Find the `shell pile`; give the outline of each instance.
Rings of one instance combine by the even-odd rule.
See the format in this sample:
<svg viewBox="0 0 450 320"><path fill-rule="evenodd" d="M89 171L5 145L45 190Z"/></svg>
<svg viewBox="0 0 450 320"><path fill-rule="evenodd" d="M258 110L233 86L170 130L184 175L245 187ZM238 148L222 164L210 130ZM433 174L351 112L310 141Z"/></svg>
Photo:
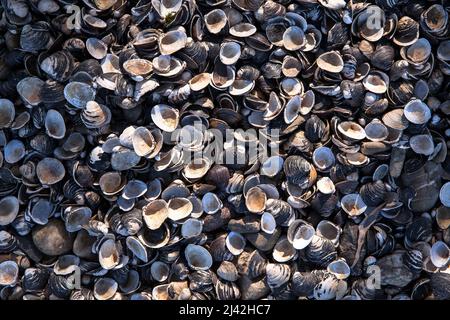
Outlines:
<svg viewBox="0 0 450 320"><path fill-rule="evenodd" d="M0 0L0 300L67 299L108 300L289 299L450 299L450 26L450 3L442 0ZM250 144L257 140L249 131L265 137L268 145L257 143L257 149L276 149L266 158L252 155ZM214 132L230 132L234 134L213 157ZM184 156L183 150L191 151L200 162Z"/></svg>

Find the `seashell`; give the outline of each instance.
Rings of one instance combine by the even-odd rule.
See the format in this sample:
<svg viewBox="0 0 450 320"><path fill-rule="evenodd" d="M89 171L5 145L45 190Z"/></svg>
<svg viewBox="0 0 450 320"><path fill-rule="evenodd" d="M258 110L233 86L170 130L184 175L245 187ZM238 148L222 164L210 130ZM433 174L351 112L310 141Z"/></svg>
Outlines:
<svg viewBox="0 0 450 320"><path fill-rule="evenodd" d="M69 232L75 232L81 230L88 223L91 218L92 214L92 210L88 207L79 207L75 208L68 208L69 212L67 214L66 212L65 221L66 230Z"/></svg>
<svg viewBox="0 0 450 320"><path fill-rule="evenodd" d="M398 20L396 31L393 38L394 43L400 46L408 46L414 44L419 38L419 26L418 22L411 18L407 16L403 16Z"/></svg>
<svg viewBox="0 0 450 320"><path fill-rule="evenodd" d="M283 263L287 262L294 258L296 255L296 250L293 246L288 240L287 237L281 237L277 242L273 250L272 255L274 260L278 262Z"/></svg>
<svg viewBox="0 0 450 320"><path fill-rule="evenodd" d="M193 205L188 199L182 198L173 198L168 201L167 206L168 214L168 218L174 221L182 220L190 215L193 209Z"/></svg>
<svg viewBox="0 0 450 320"><path fill-rule="evenodd" d="M381 94L386 92L388 87L389 87L389 77L384 73L380 71L371 71L363 80L362 82L365 88L369 91L377 94Z"/></svg>
<svg viewBox="0 0 450 320"><path fill-rule="evenodd" d="M288 241L292 244L295 249L300 250L306 248L310 244L313 239L315 232L314 228L301 219L293 221L289 226L287 236Z"/></svg>
<svg viewBox="0 0 450 320"><path fill-rule="evenodd" d="M217 269L217 275L222 279L226 281L230 281L232 282L236 281L239 277L239 275L235 265L231 262L227 261L223 261Z"/></svg>
<svg viewBox="0 0 450 320"><path fill-rule="evenodd" d="M93 292L94 296L97 300L109 300L113 298L116 293L118 289L118 284L114 279L108 278L101 278L95 283Z"/></svg>
<svg viewBox="0 0 450 320"><path fill-rule="evenodd" d="M439 198L442 204L446 207L450 207L450 183L448 182L444 184L443 184L440 190L439 194Z"/></svg>
<svg viewBox="0 0 450 320"><path fill-rule="evenodd" d="M379 142L383 141L387 138L389 134L388 129L381 121L377 119L373 119L370 123L366 125L364 129L366 137L370 140L375 142Z"/></svg>
<svg viewBox="0 0 450 320"><path fill-rule="evenodd" d="M17 239L12 235L6 231L2 230L1 232L0 230L0 253L8 253L14 251L18 246Z"/></svg>
<svg viewBox="0 0 450 320"><path fill-rule="evenodd" d="M54 53L43 60L40 64L40 68L52 79L56 81L63 82L67 81L72 73L75 67L75 62L73 57L68 51L62 50L64 51L59 51Z"/></svg>
<svg viewBox="0 0 450 320"><path fill-rule="evenodd" d="M169 210L167 202L161 199L152 201L147 205L142 210L144 221L147 227L151 230L155 230L161 227L164 222L169 216Z"/></svg>
<svg viewBox="0 0 450 320"><path fill-rule="evenodd" d="M190 238L195 237L201 234L203 227L203 222L200 220L191 218L184 222L181 229L181 233L184 238Z"/></svg>
<svg viewBox="0 0 450 320"><path fill-rule="evenodd" d="M263 211L266 207L266 203L267 197L265 193L261 188L257 187L253 187L249 189L245 195L245 203L248 210L253 213L259 213Z"/></svg>
<svg viewBox="0 0 450 320"><path fill-rule="evenodd" d="M166 263L160 261L156 261L151 265L150 270L151 268L151 274L153 279L159 282L164 282L168 277L170 272L170 268L169 267Z"/></svg>
<svg viewBox="0 0 450 320"><path fill-rule="evenodd" d="M106 56L107 52L107 47L105 43L103 41L96 38L88 38L86 41L86 48L89 54L93 57L98 60L102 59Z"/></svg>
<svg viewBox="0 0 450 320"><path fill-rule="evenodd" d="M305 249L305 255L308 261L316 265L321 266L326 266L332 261L336 259L337 254L334 247L334 244L329 240L316 235L313 235L309 245Z"/></svg>
<svg viewBox="0 0 450 320"><path fill-rule="evenodd" d="M405 105L404 110L404 115L408 121L414 124L423 124L427 122L431 119L431 112L429 108L426 104L421 101L417 99L413 99Z"/></svg>
<svg viewBox="0 0 450 320"><path fill-rule="evenodd" d="M16 262L12 261L4 261L0 263L0 285L3 286L13 286L17 282L19 274L19 267Z"/></svg>
<svg viewBox="0 0 450 320"><path fill-rule="evenodd" d="M184 252L188 266L194 270L207 270L211 268L213 261L211 254L207 250L201 246L192 244L188 244Z"/></svg>
<svg viewBox="0 0 450 320"><path fill-rule="evenodd" d="M126 239L126 243L127 247L133 254L135 256L141 260L146 263L148 262L148 254L146 249L144 245L140 242L138 238L132 236L128 236Z"/></svg>
<svg viewBox="0 0 450 320"><path fill-rule="evenodd" d="M341 280L345 279L349 277L351 272L350 268L346 262L345 259L339 259L330 263L327 267L327 271L334 275L337 279Z"/></svg>
<svg viewBox="0 0 450 320"><path fill-rule="evenodd" d="M228 22L228 20L227 16L223 10L219 9L214 9L210 11L204 16L204 19L205 25L208 31L213 34L217 34L221 32Z"/></svg>
<svg viewBox="0 0 450 320"><path fill-rule="evenodd" d="M101 265L103 269L109 270L114 268L119 265L120 259L120 254L115 241L114 239L109 239L105 241L104 241L102 245L100 247L98 252L99 256L98 258Z"/></svg>
<svg viewBox="0 0 450 320"><path fill-rule="evenodd" d="M432 245L430 255L431 261L435 266L439 268L443 267L448 264L450 257L450 250L448 246L443 242L441 241L437 241Z"/></svg>
<svg viewBox="0 0 450 320"><path fill-rule="evenodd" d="M403 109L395 109L393 110L388 112L382 117L382 121L387 127L398 130L403 130L407 128L408 126L408 121L404 115L404 113Z"/></svg>
<svg viewBox="0 0 450 320"><path fill-rule="evenodd" d="M342 209L348 214L351 216L357 216L363 213L364 213L367 208L367 206L363 200L361 195L360 194L352 193L353 194L348 194L343 197L342 196L341 203Z"/></svg>
<svg viewBox="0 0 450 320"><path fill-rule="evenodd" d="M315 149L313 153L312 159L315 166L318 170L322 172L326 172L330 170L335 164L335 157L332 151L327 147L320 147L316 149Z"/></svg>
<svg viewBox="0 0 450 320"><path fill-rule="evenodd" d="M340 227L330 221L326 220L321 220L323 221L320 221L316 228L316 234L321 237L322 237L331 241L335 244L338 244L340 236L342 231Z"/></svg>
<svg viewBox="0 0 450 320"><path fill-rule="evenodd" d="M50 26L45 22L39 21L34 24L25 24L21 30L20 39L20 47L26 51L31 52L35 52L46 49L50 47L54 40L51 36L49 29ZM24 17L28 16L28 12L22 11L21 16Z"/></svg>
<svg viewBox="0 0 450 320"><path fill-rule="evenodd" d="M46 225L40 226L33 228L32 233L32 239L35 246L43 253L50 256L55 256L67 253L73 248L73 236L66 231L64 223L60 220L56 219L51 219Z"/></svg>
<svg viewBox="0 0 450 320"><path fill-rule="evenodd" d="M238 37L241 38L245 38L250 36L256 33L257 29L256 28L253 24L242 22L244 23L239 23L230 27L229 32L232 36Z"/></svg>
<svg viewBox="0 0 450 320"><path fill-rule="evenodd" d="M336 51L331 51L324 53L317 58L316 62L318 67L323 70L329 72L334 73L338 73L342 71L344 67L344 62L340 54Z"/></svg>
<svg viewBox="0 0 450 320"><path fill-rule="evenodd" d="M213 290L213 281L211 272L208 270L199 270L190 274L189 277L190 282L189 285L189 289L195 292L208 292Z"/></svg>
<svg viewBox="0 0 450 320"><path fill-rule="evenodd" d="M26 152L24 144L19 140L14 139L14 140L9 141L4 148L4 159L7 163L14 164L18 162L24 158L26 154Z"/></svg>
<svg viewBox="0 0 450 320"><path fill-rule="evenodd" d="M413 151L418 154L430 155L433 153L434 149L434 144L433 140L431 136L426 134L422 134L424 135L415 135L411 137L409 143Z"/></svg>
<svg viewBox="0 0 450 320"><path fill-rule="evenodd" d="M77 108L84 108L89 101L93 101L95 97L96 93L94 89L88 84L83 82L78 82L74 81L68 83L64 88L64 96L67 101L72 105Z"/></svg>
<svg viewBox="0 0 450 320"><path fill-rule="evenodd" d="M125 61L123 65L123 69L135 80L137 81L141 81L148 75L153 71L153 66L151 62L145 59L132 59Z"/></svg>
<svg viewBox="0 0 450 320"><path fill-rule="evenodd" d="M338 291L339 285L339 280L332 276L328 276L317 284L314 288L313 293L313 297L317 300L328 300L335 299Z"/></svg>
<svg viewBox="0 0 450 320"><path fill-rule="evenodd" d="M166 132L173 132L178 125L179 119L179 111L167 105L159 104L161 105L156 105L152 108L151 115L153 122L162 130Z"/></svg>
<svg viewBox="0 0 450 320"><path fill-rule="evenodd" d="M384 183L378 180L372 183L368 183L362 186L360 190L360 195L364 203L370 206L374 207L384 202L387 191Z"/></svg>
<svg viewBox="0 0 450 320"><path fill-rule="evenodd" d="M217 195L211 192L209 192L204 195L202 199L202 203L203 211L208 214L214 214L218 212L222 207L223 206L222 202L218 197Z"/></svg>
<svg viewBox="0 0 450 320"><path fill-rule="evenodd" d="M27 292L37 292L44 289L48 282L50 274L47 269L41 268L27 268L24 272L22 279L22 283L23 289Z"/></svg>
<svg viewBox="0 0 450 320"><path fill-rule="evenodd" d="M225 243L228 250L234 255L240 255L244 250L246 244L246 240L245 239L240 233L234 232L232 231L227 235Z"/></svg>
<svg viewBox="0 0 450 320"><path fill-rule="evenodd" d="M45 119L45 126L47 135L55 139L60 139L64 138L66 132L66 128L65 124L64 119L60 113L57 111L52 109L47 112Z"/></svg>
<svg viewBox="0 0 450 320"><path fill-rule="evenodd" d="M276 228L276 221L273 215L267 212L264 212L261 217L261 230L266 233L271 234L272 234L275 232Z"/></svg>
<svg viewBox="0 0 450 320"><path fill-rule="evenodd" d="M27 77L18 82L16 86L17 91L24 102L32 106L36 106L42 102L41 92L45 84L42 80L36 77ZM14 110L7 109L14 105L9 104L10 101L6 99L2 99L2 105L6 112L4 116L6 117L5 121L10 119L9 125L12 121L11 117L14 117Z"/></svg>
<svg viewBox="0 0 450 320"><path fill-rule="evenodd" d="M282 40L284 48L285 48L290 51L293 51L301 49L305 44L306 38L305 40L305 35L302 29L296 26L291 26L284 31Z"/></svg>
<svg viewBox="0 0 450 320"><path fill-rule="evenodd" d="M41 184L47 185L51 185L56 183L60 181L64 178L65 174L65 169L63 165L59 160L52 158L45 158L38 162L36 169L36 174Z"/></svg>
<svg viewBox="0 0 450 320"><path fill-rule="evenodd" d="M231 42L226 42L221 45L219 55L220 61L225 65L232 65L236 63L239 59L241 54L241 47L238 43L230 41Z"/></svg>
<svg viewBox="0 0 450 320"><path fill-rule="evenodd" d="M266 266L266 279L267 283L271 289L279 288L280 287L289 281L291 274L290 266L283 264L268 263Z"/></svg>
<svg viewBox="0 0 450 320"><path fill-rule="evenodd" d="M253 279L265 274L266 270L267 260L256 250L250 252L244 251L239 257L237 266L239 273L247 276Z"/></svg>
<svg viewBox="0 0 450 320"><path fill-rule="evenodd" d="M13 122L15 117L15 110L14 105L10 100L6 99L0 99L0 128L6 128L10 126Z"/></svg>
<svg viewBox="0 0 450 320"><path fill-rule="evenodd" d="M320 192L324 194L332 194L336 191L335 186L333 182L330 178L326 177L322 177L324 178L320 178L317 182L317 187Z"/></svg>
<svg viewBox="0 0 450 320"><path fill-rule="evenodd" d="M212 74L204 72L206 73L201 73L193 77L189 80L189 85L191 90L194 91L200 91L204 89L210 84L211 79L211 75Z"/></svg>
<svg viewBox="0 0 450 320"><path fill-rule="evenodd" d="M297 185L302 188L306 188L314 183L317 175L315 168L308 162L300 156L290 156L285 159L283 168L286 175L288 181L293 184Z"/></svg>

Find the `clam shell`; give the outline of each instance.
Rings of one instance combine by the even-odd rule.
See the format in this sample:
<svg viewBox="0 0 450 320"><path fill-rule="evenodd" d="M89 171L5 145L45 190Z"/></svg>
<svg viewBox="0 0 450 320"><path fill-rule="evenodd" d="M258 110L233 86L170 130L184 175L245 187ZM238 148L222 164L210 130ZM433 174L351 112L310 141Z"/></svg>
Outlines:
<svg viewBox="0 0 450 320"><path fill-rule="evenodd" d="M102 59L106 56L107 52L107 47L105 43L103 41L96 38L88 38L86 41L86 48L89 54L93 57L98 60Z"/></svg>
<svg viewBox="0 0 450 320"><path fill-rule="evenodd" d="M160 105L155 105L152 109L151 113L151 117L154 123L162 130L166 132L173 132L178 125L179 119L179 111L176 109L164 104L158 104Z"/></svg>
<svg viewBox="0 0 450 320"><path fill-rule="evenodd" d="M383 141L387 138L389 134L388 129L380 120L376 119L375 119L370 122L370 123L366 125L364 129L366 137L370 140L373 141L378 142Z"/></svg>
<svg viewBox="0 0 450 320"><path fill-rule="evenodd" d="M448 264L450 257L450 250L448 246L443 242L441 241L436 241L431 248L430 256L432 264L439 268L443 267Z"/></svg>
<svg viewBox="0 0 450 320"><path fill-rule="evenodd" d="M15 116L15 110L14 105L10 100L6 99L0 99L0 128L5 128L10 126L14 120Z"/></svg>
<svg viewBox="0 0 450 320"><path fill-rule="evenodd" d="M360 194L352 193L353 194L348 194L343 197L342 196L341 203L342 209L350 216L357 216L363 213L364 213L367 208L367 206L364 202Z"/></svg>
<svg viewBox="0 0 450 320"><path fill-rule="evenodd" d="M293 51L301 49L305 44L306 38L305 40L305 35L302 29L296 26L291 26L284 31L282 40L284 48L285 48L290 51Z"/></svg>
<svg viewBox="0 0 450 320"><path fill-rule="evenodd" d="M161 199L157 199L159 200L154 200L144 207L142 211L144 221L147 227L151 230L155 230L161 227L169 215L169 210L167 202Z"/></svg>
<svg viewBox="0 0 450 320"><path fill-rule="evenodd" d="M148 254L146 249L144 245L140 242L138 238L131 236L130 236L126 238L126 243L127 247L133 254L133 255L137 257L145 263L149 262L148 261Z"/></svg>
<svg viewBox="0 0 450 320"><path fill-rule="evenodd" d="M315 231L313 227L304 221L299 219L294 221L290 224L288 229L287 236L288 241L292 244L295 249L299 250L303 249L309 245L313 238Z"/></svg>
<svg viewBox="0 0 450 320"><path fill-rule="evenodd" d="M431 111L427 105L423 102L417 99L413 99L405 105L404 110L404 115L406 119L410 122L414 124L423 124L427 122L431 119Z"/></svg>
<svg viewBox="0 0 450 320"><path fill-rule="evenodd" d="M293 259L296 255L296 250L293 246L288 240L287 237L281 237L277 242L273 249L272 256L274 260L280 263L284 263L289 261Z"/></svg>
<svg viewBox="0 0 450 320"><path fill-rule="evenodd" d="M220 265L217 270L217 275L222 279L226 281L230 281L232 282L236 281L239 277L239 275L235 265L231 262L227 261L223 261Z"/></svg>
<svg viewBox="0 0 450 320"><path fill-rule="evenodd" d="M214 9L210 11L204 16L204 19L205 25L208 31L213 34L217 34L221 32L223 28L227 25L228 21L227 15L225 13L222 9Z"/></svg>
<svg viewBox="0 0 450 320"><path fill-rule="evenodd" d="M101 278L95 283L93 293L94 293L94 297L98 300L109 300L113 298L116 293L118 289L118 284L114 279L108 278Z"/></svg>
<svg viewBox="0 0 450 320"><path fill-rule="evenodd" d="M167 217L172 220L175 221L181 220L187 218L191 214L193 209L193 205L188 199L184 198L173 198L168 201L167 205L168 211L168 215Z"/></svg>
<svg viewBox="0 0 450 320"><path fill-rule="evenodd" d="M263 211L266 207L266 202L267 198L266 194L261 188L257 187L251 187L245 195L245 203L248 210L253 213L259 213Z"/></svg>
<svg viewBox="0 0 450 320"><path fill-rule="evenodd" d="M215 193L209 192L204 195L202 199L202 203L203 211L208 214L214 214L219 211L222 207L223 206L222 202Z"/></svg>
<svg viewBox="0 0 450 320"><path fill-rule="evenodd" d="M15 164L21 160L25 157L26 153L25 145L20 140L12 139L14 140L9 141L4 148L4 159L7 163L11 164Z"/></svg>
<svg viewBox="0 0 450 320"><path fill-rule="evenodd" d="M166 263L160 261L156 261L150 266L152 278L158 282L164 282L168 277L170 272L170 268L169 267Z"/></svg>
<svg viewBox="0 0 450 320"><path fill-rule="evenodd" d="M350 268L345 260L346 259L339 259L330 263L327 268L327 271L334 275L336 278L341 280L349 277L351 272Z"/></svg>
<svg viewBox="0 0 450 320"><path fill-rule="evenodd" d="M16 87L17 91L24 102L32 106L36 106L43 101L42 100L41 93L45 83L40 79L36 77L27 77L18 82ZM15 110L9 110L5 108L10 108L10 106L7 102L10 100L2 99L2 105L5 109L5 117L11 117L11 113Z"/></svg>
<svg viewBox="0 0 450 320"><path fill-rule="evenodd" d="M117 245L114 239L109 239L105 241L104 241L99 250L99 262L102 267L103 268L107 270L113 269L114 268L119 265L120 259L120 254L118 250Z"/></svg>
<svg viewBox="0 0 450 320"><path fill-rule="evenodd" d="M0 285L3 286L12 286L17 282L19 274L19 267L16 262L12 261L4 261L0 263Z"/></svg>
<svg viewBox="0 0 450 320"><path fill-rule="evenodd" d="M316 228L316 234L322 237L331 241L335 244L339 244L339 240L342 230L339 226L327 220L324 220L320 221Z"/></svg>
<svg viewBox="0 0 450 320"><path fill-rule="evenodd" d="M45 158L38 162L36 169L36 174L41 184L46 185L50 185L55 184L62 180L66 174L64 166L60 161L54 158Z"/></svg>
<svg viewBox="0 0 450 320"><path fill-rule="evenodd" d="M246 244L246 240L245 239L240 233L235 232L231 232L227 235L226 240L226 246L231 253L236 256L241 254L244 250Z"/></svg>
<svg viewBox="0 0 450 320"><path fill-rule="evenodd" d="M291 271L289 266L285 264L281 264L269 263L266 266L266 280L269 287L273 289L276 288L280 287L289 281L291 275Z"/></svg>
<svg viewBox="0 0 450 320"><path fill-rule="evenodd" d="M241 55L241 47L238 43L229 41L231 42L226 42L222 44L220 48L219 57L222 63L226 65L232 65L236 63L239 59Z"/></svg>
<svg viewBox="0 0 450 320"><path fill-rule="evenodd" d="M276 228L276 223L275 219L273 215L267 212L264 212L261 217L261 230L266 233L271 234L272 234L275 232Z"/></svg>
<svg viewBox="0 0 450 320"><path fill-rule="evenodd" d="M344 67L344 63L342 58L340 54L336 51L330 51L325 53L324 53L317 58L316 62L319 68L325 71L331 72L332 73L338 73L342 71Z"/></svg>
<svg viewBox="0 0 450 320"><path fill-rule="evenodd" d="M443 185L442 186L440 190L439 197L439 198L442 204L446 207L450 207L450 183L448 182L447 182Z"/></svg>
<svg viewBox="0 0 450 320"><path fill-rule="evenodd" d="M203 223L201 220L190 218L184 222L181 228L181 233L184 238L190 238L195 237L201 234L203 229Z"/></svg>
<svg viewBox="0 0 450 320"><path fill-rule="evenodd" d="M64 96L67 101L72 105L77 108L84 108L89 101L93 101L95 97L96 93L94 89L90 85L83 82L78 82L74 81L68 83L64 88Z"/></svg>
<svg viewBox="0 0 450 320"><path fill-rule="evenodd" d="M55 139L63 139L66 133L66 127L64 119L60 113L57 111L52 109L47 112L45 119L45 126L47 135Z"/></svg>
<svg viewBox="0 0 450 320"><path fill-rule="evenodd" d="M184 252L188 266L194 270L207 270L211 268L213 262L211 254L204 247L197 245L192 244L188 244Z"/></svg>
<svg viewBox="0 0 450 320"><path fill-rule="evenodd" d="M416 135L411 137L409 143L413 151L418 154L429 155L433 154L434 148L434 144L433 140L431 136L427 134L423 134L421 135Z"/></svg>
<svg viewBox="0 0 450 320"><path fill-rule="evenodd" d="M326 172L330 170L335 164L335 157L333 153L330 148L326 147L320 147L314 150L312 159L315 166L319 171Z"/></svg>

